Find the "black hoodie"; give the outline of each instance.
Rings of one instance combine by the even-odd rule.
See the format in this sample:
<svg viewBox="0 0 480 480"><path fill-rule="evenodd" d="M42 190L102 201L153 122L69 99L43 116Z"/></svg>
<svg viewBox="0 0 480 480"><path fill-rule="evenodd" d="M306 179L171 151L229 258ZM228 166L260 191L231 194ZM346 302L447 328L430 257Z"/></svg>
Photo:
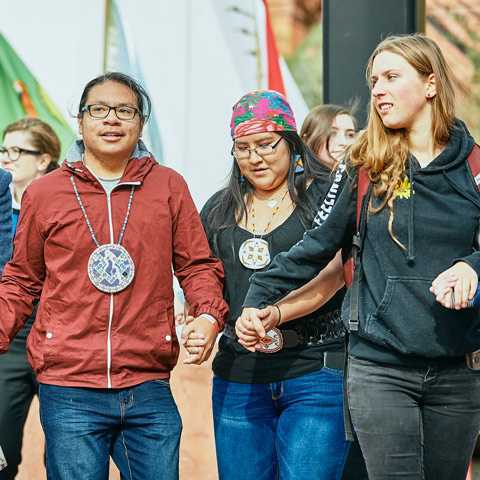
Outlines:
<svg viewBox="0 0 480 480"><path fill-rule="evenodd" d="M473 236L479 225L480 211L480 197L466 160L475 143L462 121L457 120L452 136L444 151L423 169L413 156L407 161L407 173L394 204L393 234L405 247L395 244L388 231L390 211L387 207L378 213L368 214L359 287L359 331L351 333L349 348L351 354L364 359L393 364L422 366L427 364L459 360L464 354L480 348L479 311L469 308L457 311L444 308L429 291L432 280L458 260L467 261L480 275L480 252L473 253ZM277 256L267 271L255 274L251 279L251 285L243 306L261 307L274 302L292 290L304 284L325 267L339 249L350 245L356 222L356 190L351 188L355 180L349 179L326 221L319 227L308 231L301 242L287 252ZM350 289L343 304L342 315L347 324L349 316ZM372 196L375 206L382 201Z"/></svg>

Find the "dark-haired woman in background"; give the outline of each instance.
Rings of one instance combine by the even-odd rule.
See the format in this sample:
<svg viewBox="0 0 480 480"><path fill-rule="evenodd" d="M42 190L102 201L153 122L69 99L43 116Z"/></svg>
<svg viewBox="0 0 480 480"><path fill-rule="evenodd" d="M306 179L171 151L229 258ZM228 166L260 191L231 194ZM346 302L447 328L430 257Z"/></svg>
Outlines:
<svg viewBox="0 0 480 480"><path fill-rule="evenodd" d="M344 433L342 407L342 381L344 332L339 311L341 296L334 295L343 284L340 258L333 261L329 271L324 272L324 289L319 289L315 280L303 290L296 292L265 313L260 325L273 324L259 351L244 349L235 333L235 323L240 314L250 277L254 272L266 268L274 257L297 243L308 229L329 188L329 171L318 162L315 155L300 139L290 106L282 95L272 90L248 93L235 104L231 123L233 166L227 187L214 195L203 208L201 216L213 253L223 262L225 273L224 296L231 309L230 319L219 343L219 350L213 362L213 410L218 468L220 480L274 480L278 478L299 479L340 479L348 447ZM187 347L194 347L195 342L188 340Z"/></svg>
<svg viewBox="0 0 480 480"><path fill-rule="evenodd" d="M300 131L300 136L305 143L317 154L322 163L332 170L337 166L338 162L342 160L346 150L353 142L356 134L357 124L353 114L354 109L348 109L340 105L324 104L312 108L306 117Z"/></svg>
<svg viewBox="0 0 480 480"><path fill-rule="evenodd" d="M21 453L24 427L30 405L34 396L38 393L38 384L34 373L28 361L26 347L26 342L35 318L35 311L14 339L7 354L0 357L0 441L9 465L0 472L0 480L14 479L18 471L18 467L21 462ZM57 168L60 154L60 141L50 126L39 119L27 117L7 126L3 135L3 144L0 150L2 167L12 175L11 189L13 210L12 219L12 233L14 237L20 211L22 195L27 187L32 181Z"/></svg>

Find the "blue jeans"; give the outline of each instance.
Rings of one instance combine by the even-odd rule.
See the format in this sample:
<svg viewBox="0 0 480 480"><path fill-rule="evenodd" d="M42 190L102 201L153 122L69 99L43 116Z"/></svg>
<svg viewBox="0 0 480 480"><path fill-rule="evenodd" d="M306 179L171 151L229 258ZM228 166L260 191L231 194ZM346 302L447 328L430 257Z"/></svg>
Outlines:
<svg viewBox="0 0 480 480"><path fill-rule="evenodd" d="M217 459L220 480L275 480L279 478L287 480L335 480L340 479L349 445L345 440L342 403L342 372L325 368L300 377L269 384L244 384L222 380L215 376L213 382L213 411Z"/></svg>
<svg viewBox="0 0 480 480"><path fill-rule="evenodd" d="M480 373L469 370L465 363L416 368L380 364L350 356L348 368L348 399L352 420L365 460L370 480L465 480L469 464L480 428Z"/></svg>
<svg viewBox="0 0 480 480"><path fill-rule="evenodd" d="M46 439L46 455L47 475L49 480L107 480L109 473L109 459L111 455L121 474L121 479L150 480L178 480L178 454L182 423L167 380L153 380L129 388L113 389L75 388L40 384L39 392L41 421Z"/></svg>

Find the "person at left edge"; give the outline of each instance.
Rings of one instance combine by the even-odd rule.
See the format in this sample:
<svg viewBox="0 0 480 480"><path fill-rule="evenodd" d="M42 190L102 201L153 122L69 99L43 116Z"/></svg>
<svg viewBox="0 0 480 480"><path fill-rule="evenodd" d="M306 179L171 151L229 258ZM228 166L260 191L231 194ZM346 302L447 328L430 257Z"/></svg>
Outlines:
<svg viewBox="0 0 480 480"><path fill-rule="evenodd" d="M191 308L190 312L195 318L189 328L205 337L207 344L202 353L189 359L191 363L200 363L208 357L216 337L228 314L228 308L222 297L223 271L220 262L212 257L199 217L184 180L175 172L158 164L140 138L151 104L148 94L136 80L121 73L111 72L95 78L86 85L79 104L78 127L83 139L74 144L61 168L31 184L25 191L15 240L14 257L7 265L0 283L0 352L7 352L10 342L32 311L41 294L37 317L27 342L28 355L39 382L40 416L46 439L47 478L54 480L107 480L110 454L124 478L176 480L178 476L178 450L182 425L169 385L169 375L177 360L179 351L173 316L172 266Z"/></svg>
<svg viewBox="0 0 480 480"><path fill-rule="evenodd" d="M38 393L38 381L28 361L26 346L26 342L36 315L36 309L11 343L8 353L0 356L0 444L8 461L8 466L0 472L0 480L13 480L17 475L19 466L22 460L21 456L24 427L32 400ZM57 168L61 145L57 136L50 126L38 118L25 117L7 126L3 134L3 144L0 150L1 165L13 176L10 188L12 196L12 237L14 237L21 207L22 194L30 183Z"/></svg>
<svg viewBox="0 0 480 480"><path fill-rule="evenodd" d="M6 263L10 260L12 253L12 242L11 238L12 234L12 198L9 186L13 176L8 172L0 168L0 273L1 273Z"/></svg>
<svg viewBox="0 0 480 480"><path fill-rule="evenodd" d="M4 170L0 168L0 273L7 262L11 258L12 250L11 230L12 228L12 198L9 186L12 179L12 175ZM0 470L4 469L7 465L0 444Z"/></svg>

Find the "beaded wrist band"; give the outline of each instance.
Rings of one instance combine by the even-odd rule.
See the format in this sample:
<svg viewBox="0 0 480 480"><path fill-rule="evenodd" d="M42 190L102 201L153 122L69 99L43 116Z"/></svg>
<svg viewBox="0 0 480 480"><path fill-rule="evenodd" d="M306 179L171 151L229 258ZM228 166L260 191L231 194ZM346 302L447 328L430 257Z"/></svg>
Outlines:
<svg viewBox="0 0 480 480"><path fill-rule="evenodd" d="M276 307L278 311L278 315L279 314L278 320L274 328L278 327L280 325L281 321L281 316L282 318L280 307L276 304L273 306Z"/></svg>

